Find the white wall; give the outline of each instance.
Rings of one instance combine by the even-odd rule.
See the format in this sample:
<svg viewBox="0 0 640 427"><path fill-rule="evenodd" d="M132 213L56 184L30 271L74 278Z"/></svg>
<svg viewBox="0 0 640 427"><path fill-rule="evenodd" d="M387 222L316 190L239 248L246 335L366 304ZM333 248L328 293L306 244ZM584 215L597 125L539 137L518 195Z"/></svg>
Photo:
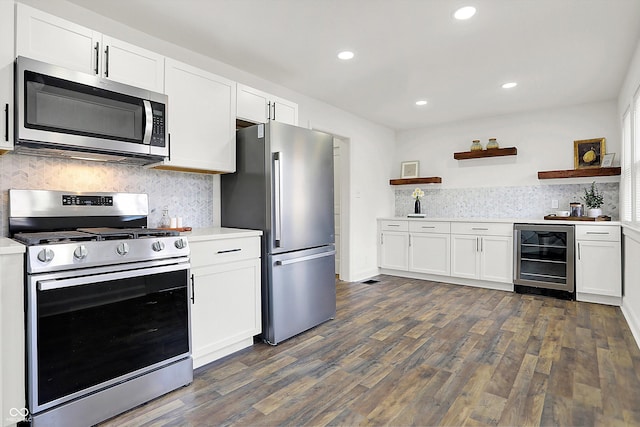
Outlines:
<svg viewBox="0 0 640 427"><path fill-rule="evenodd" d="M299 126L316 128L348 139L350 158L348 181L350 185L348 211L342 212L349 217L350 229L344 231L349 252L347 265L343 266L343 276L345 280L356 281L377 274L376 250L376 217L389 215L393 210L393 195L387 179L391 175L389 159L393 157L395 136L393 131L316 100L308 97L216 60L161 40L62 0L19 0L21 2L106 34L228 78L290 100L299 104ZM219 224L220 206L219 177L214 179L214 225Z"/></svg>
<svg viewBox="0 0 640 427"><path fill-rule="evenodd" d="M620 153L621 141L616 102L612 101L571 107L514 114L445 124L422 129L400 132L397 136L397 149L394 168L394 177L400 176L400 161L420 160L420 176L442 176L442 188L496 187L550 184L550 180L538 181L537 172L547 170L574 169L573 140L606 137L606 152ZM498 157L468 160L454 160L453 152L469 151L472 140L480 139L484 147L491 137L496 137L501 147L517 147L517 156ZM572 183L567 180L554 180L561 184Z"/></svg>
<svg viewBox="0 0 640 427"><path fill-rule="evenodd" d="M640 230L624 225L623 226L623 231L625 235L623 243L623 271L624 290L623 301L623 312L638 344L640 347L640 265L638 261L640 258ZM639 41L618 98L618 105L617 118L618 126L621 127L622 117L624 113L630 106L634 95L640 87L640 41ZM636 135L636 142L640 135Z"/></svg>

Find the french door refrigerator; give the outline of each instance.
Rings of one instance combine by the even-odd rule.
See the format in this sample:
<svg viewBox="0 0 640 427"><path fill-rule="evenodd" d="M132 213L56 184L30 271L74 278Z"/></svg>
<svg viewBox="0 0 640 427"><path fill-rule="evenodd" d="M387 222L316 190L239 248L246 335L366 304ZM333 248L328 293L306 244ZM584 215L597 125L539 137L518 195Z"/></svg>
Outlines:
<svg viewBox="0 0 640 427"><path fill-rule="evenodd" d="M262 230L262 294L263 340L274 345L336 316L333 171L333 138L327 134L273 121L237 130L236 173L221 175L221 226Z"/></svg>

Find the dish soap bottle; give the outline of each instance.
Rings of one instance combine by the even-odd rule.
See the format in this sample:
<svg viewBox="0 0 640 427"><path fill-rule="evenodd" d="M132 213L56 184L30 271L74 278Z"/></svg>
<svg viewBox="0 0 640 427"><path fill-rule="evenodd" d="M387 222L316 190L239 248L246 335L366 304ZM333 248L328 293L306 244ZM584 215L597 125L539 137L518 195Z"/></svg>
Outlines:
<svg viewBox="0 0 640 427"><path fill-rule="evenodd" d="M169 228L170 226L170 220L168 212L168 208L165 206L163 210L163 213L161 219L160 218L159 228Z"/></svg>

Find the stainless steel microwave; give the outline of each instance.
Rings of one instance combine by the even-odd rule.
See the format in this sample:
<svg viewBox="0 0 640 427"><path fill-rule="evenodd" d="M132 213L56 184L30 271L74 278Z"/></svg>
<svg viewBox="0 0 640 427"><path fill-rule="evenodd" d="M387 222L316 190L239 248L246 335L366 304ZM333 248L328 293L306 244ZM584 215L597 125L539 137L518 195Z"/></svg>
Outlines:
<svg viewBox="0 0 640 427"><path fill-rule="evenodd" d="M16 104L15 151L19 153L108 161L141 165L157 163L169 155L167 132L167 96L100 77L71 70L23 57L17 57L15 67L15 100Z"/></svg>

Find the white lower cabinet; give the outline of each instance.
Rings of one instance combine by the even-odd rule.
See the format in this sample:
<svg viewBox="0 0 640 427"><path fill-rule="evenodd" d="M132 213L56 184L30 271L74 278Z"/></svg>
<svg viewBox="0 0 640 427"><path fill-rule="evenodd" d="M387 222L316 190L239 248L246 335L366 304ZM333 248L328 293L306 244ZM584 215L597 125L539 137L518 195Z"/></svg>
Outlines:
<svg viewBox="0 0 640 427"><path fill-rule="evenodd" d="M619 226L583 226L577 225L575 229L576 239L576 299L580 301L600 303L615 305L621 305L622 292L621 277L622 273L621 262L621 231Z"/></svg>
<svg viewBox="0 0 640 427"><path fill-rule="evenodd" d="M479 223L452 223L451 230L451 276L472 279L504 283L513 283L513 224Z"/></svg>
<svg viewBox="0 0 640 427"><path fill-rule="evenodd" d="M450 275L450 223L446 222L429 222L418 221L409 223L409 271L421 273L441 275Z"/></svg>
<svg viewBox="0 0 640 427"><path fill-rule="evenodd" d="M26 407L25 392L25 345L24 312L24 286L23 253L13 253L9 254L0 254L0 407L2 415L0 419L0 426L14 426L24 418L17 413Z"/></svg>
<svg viewBox="0 0 640 427"><path fill-rule="evenodd" d="M408 225L407 221L384 220L379 222L379 236L378 265L382 268L398 270L407 270L409 255L408 249L409 245Z"/></svg>
<svg viewBox="0 0 640 427"><path fill-rule="evenodd" d="M261 333L261 282L260 237L245 237L191 242L192 304L191 316L192 332L192 352L195 368L199 367L253 344L253 337Z"/></svg>

